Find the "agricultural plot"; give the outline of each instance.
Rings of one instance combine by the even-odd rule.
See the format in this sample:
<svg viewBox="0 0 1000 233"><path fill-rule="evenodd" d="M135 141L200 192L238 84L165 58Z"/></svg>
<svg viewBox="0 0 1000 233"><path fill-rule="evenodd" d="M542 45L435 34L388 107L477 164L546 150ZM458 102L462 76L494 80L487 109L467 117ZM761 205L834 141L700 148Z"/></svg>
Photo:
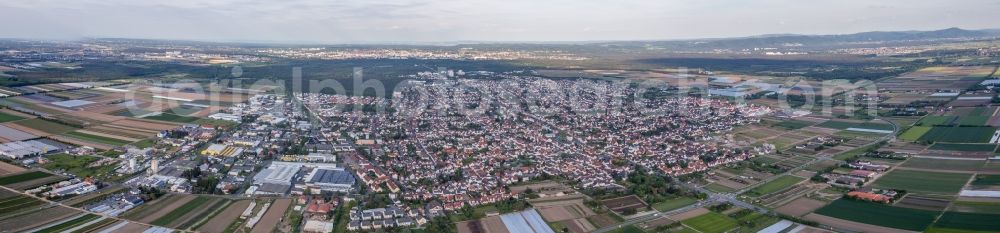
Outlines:
<svg viewBox="0 0 1000 233"><path fill-rule="evenodd" d="M939 194L940 195L953 195L959 192L960 190L971 177L971 174L950 173L919 171L897 169L887 174L876 180L874 187L889 189L899 189L906 190L911 193Z"/></svg>
<svg viewBox="0 0 1000 233"><path fill-rule="evenodd" d="M632 209L638 211L640 211L648 207L646 203L636 196L634 194L629 196L602 200L602 202L605 206L611 210L619 213L623 212L628 209Z"/></svg>
<svg viewBox="0 0 1000 233"><path fill-rule="evenodd" d="M922 231L928 227L934 220L939 212L931 211L903 208L870 202L858 201L846 199L840 199L818 210L814 213L822 215L856 222L913 231Z"/></svg>
<svg viewBox="0 0 1000 233"><path fill-rule="evenodd" d="M240 215L249 205L251 201L249 200L241 200L229 205L219 213L197 228L197 231L211 233L219 233L224 232L229 225L237 219Z"/></svg>
<svg viewBox="0 0 1000 233"><path fill-rule="evenodd" d="M98 133L78 131L74 131L72 132L68 132L62 135L85 141L114 146L119 146L127 144L139 140L126 140L119 138L112 137L105 135L98 135Z"/></svg>
<svg viewBox="0 0 1000 233"><path fill-rule="evenodd" d="M704 233L723 233L736 228L738 223L735 219L719 213L713 212L709 212L702 215L682 221L683 224Z"/></svg>
<svg viewBox="0 0 1000 233"><path fill-rule="evenodd" d="M951 126L953 122L958 117L952 116L926 116L916 123L917 126L924 126L928 127L937 126Z"/></svg>
<svg viewBox="0 0 1000 233"><path fill-rule="evenodd" d="M901 139L907 141L916 141L921 138L921 137L932 129L931 127L921 126L913 126L905 131L905 132L899 135L899 139Z"/></svg>
<svg viewBox="0 0 1000 233"><path fill-rule="evenodd" d="M828 204L826 202L805 197L800 197L785 205L775 209L776 212L790 216L799 217L811 213L817 209L818 209Z"/></svg>
<svg viewBox="0 0 1000 233"><path fill-rule="evenodd" d="M61 134L78 129L76 127L63 124L39 118L25 120L12 122L13 123L23 127L29 128L50 134Z"/></svg>
<svg viewBox="0 0 1000 233"><path fill-rule="evenodd" d="M197 117L183 116L171 113L161 113L161 114L144 117L143 119L155 120L172 122L185 123L189 123L201 119Z"/></svg>
<svg viewBox="0 0 1000 233"><path fill-rule="evenodd" d="M945 212L935 223L929 232L948 232L958 230L958 231L987 232L995 232L1000 231L1000 214L996 213L989 214L979 213L946 212Z"/></svg>
<svg viewBox="0 0 1000 233"><path fill-rule="evenodd" d="M686 197L678 197L670 199L664 201L652 204L652 207L658 211L663 212L672 210L676 209L693 204L697 202L697 200L692 198Z"/></svg>
<svg viewBox="0 0 1000 233"><path fill-rule="evenodd" d="M918 139L921 141L941 142L964 143L987 143L996 131L996 127L934 127Z"/></svg>
<svg viewBox="0 0 1000 233"><path fill-rule="evenodd" d="M811 122L795 120L787 120L776 123L771 126L787 130L794 130L806 127L813 125L813 123Z"/></svg>
<svg viewBox="0 0 1000 233"><path fill-rule="evenodd" d="M291 204L292 200L290 199L276 199L261 218L259 222L255 225L251 231L251 233L262 233L271 232L276 227L280 220Z"/></svg>
<svg viewBox="0 0 1000 233"><path fill-rule="evenodd" d="M5 112L0 111L0 123L5 122L20 120L25 119L25 118L18 115L13 114Z"/></svg>
<svg viewBox="0 0 1000 233"><path fill-rule="evenodd" d="M34 180L53 176L53 175L45 172L39 171L31 171L28 172L0 177L0 185L6 185L24 182L30 181Z"/></svg>
<svg viewBox="0 0 1000 233"><path fill-rule="evenodd" d="M165 226L173 228L177 228L188 221L206 211L210 213L219 208L218 204L227 202L225 200L203 196L199 196L175 209L151 222L154 225Z"/></svg>
<svg viewBox="0 0 1000 233"><path fill-rule="evenodd" d="M971 172L978 171L986 162L982 160L969 160L949 159L945 159L923 158L915 157L908 159L904 164L903 162L902 167L911 168L958 171Z"/></svg>
<svg viewBox="0 0 1000 233"><path fill-rule="evenodd" d="M751 196L761 196L776 192L786 188L800 182L804 180L804 178L788 175L783 175L783 176L759 186L747 192L747 194Z"/></svg>
<svg viewBox="0 0 1000 233"><path fill-rule="evenodd" d="M43 226L52 222L72 216L82 212L73 209L60 206L55 206L48 208L30 211L30 212L8 217L0 220L0 229L11 232L21 232Z"/></svg>
<svg viewBox="0 0 1000 233"><path fill-rule="evenodd" d="M45 202L29 196L15 194L15 195L7 197L0 198L0 218L10 215L18 213L20 211L25 210L45 204Z"/></svg>
<svg viewBox="0 0 1000 233"><path fill-rule="evenodd" d="M50 233L63 232L73 228L90 222L97 219L101 217L93 214L86 214L84 215L65 222L42 229L34 232L39 233Z"/></svg>
<svg viewBox="0 0 1000 233"><path fill-rule="evenodd" d="M895 202L894 206L915 209L920 209L934 211L941 211L945 209L949 204L949 200L940 199L923 197L918 196L914 195L907 195L902 199Z"/></svg>
<svg viewBox="0 0 1000 233"><path fill-rule="evenodd" d="M953 201L948 211L954 212L973 213L982 213L993 214L1000 213L1000 202L986 202L964 201Z"/></svg>
<svg viewBox="0 0 1000 233"><path fill-rule="evenodd" d="M832 120L816 125L819 127L829 128L836 129L842 129L855 128L875 130L893 130L893 126L888 124L869 122L853 122L845 121Z"/></svg>
<svg viewBox="0 0 1000 233"><path fill-rule="evenodd" d="M930 91L943 90L962 91L977 84L991 73L995 67L991 66L956 66L954 67L934 67L926 68L880 81L877 86L881 89L894 92L919 91Z"/></svg>
<svg viewBox="0 0 1000 233"><path fill-rule="evenodd" d="M971 185L984 186L1000 186L1000 175L994 175L978 174L971 183Z"/></svg>
<svg viewBox="0 0 1000 233"><path fill-rule="evenodd" d="M979 144L957 143L936 143L928 149L937 150L962 151L967 152L991 152L996 150L997 144Z"/></svg>

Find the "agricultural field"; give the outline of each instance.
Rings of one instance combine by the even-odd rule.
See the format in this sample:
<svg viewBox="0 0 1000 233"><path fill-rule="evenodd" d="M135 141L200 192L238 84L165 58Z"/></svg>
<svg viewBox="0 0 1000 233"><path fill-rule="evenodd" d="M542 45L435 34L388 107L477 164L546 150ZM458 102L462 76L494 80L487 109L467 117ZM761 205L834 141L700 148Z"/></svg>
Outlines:
<svg viewBox="0 0 1000 233"><path fill-rule="evenodd" d="M0 161L0 176L4 176L10 174L22 172L26 170L25 168L15 165Z"/></svg>
<svg viewBox="0 0 1000 233"><path fill-rule="evenodd" d="M775 209L776 212L790 216L799 217L812 212L828 204L826 202L806 197L801 197L794 200L785 205Z"/></svg>
<svg viewBox="0 0 1000 233"><path fill-rule="evenodd" d="M12 184L29 181L53 176L53 175L45 172L39 171L32 171L28 172L0 177L0 185L5 185Z"/></svg>
<svg viewBox="0 0 1000 233"><path fill-rule="evenodd" d="M78 129L76 127L55 122L39 118L30 119L11 122L18 125L50 134L60 134L72 131Z"/></svg>
<svg viewBox="0 0 1000 233"><path fill-rule="evenodd" d="M932 129L931 127L921 126L914 126L903 132L898 138L906 141L916 141L921 138L921 137Z"/></svg>
<svg viewBox="0 0 1000 233"><path fill-rule="evenodd" d="M65 222L36 231L34 232L41 233L51 233L62 232L98 219L102 217L97 215L91 214L86 214L84 215Z"/></svg>
<svg viewBox="0 0 1000 233"><path fill-rule="evenodd" d="M170 212L150 222L150 224L175 228L185 229L195 223L188 224L188 221L192 221L196 222L205 217L199 218L195 218L204 214L212 213L216 210L221 208L229 202L228 200L203 196L198 196L192 200L176 208L168 209Z"/></svg>
<svg viewBox="0 0 1000 233"><path fill-rule="evenodd" d="M1000 175L994 175L978 174L971 183L971 185L984 186L1000 186Z"/></svg>
<svg viewBox="0 0 1000 233"><path fill-rule="evenodd" d="M747 192L748 195L756 197L757 196L761 196L776 192L800 182L806 179L800 177L789 175L784 175L776 179L764 184L757 187Z"/></svg>
<svg viewBox="0 0 1000 233"><path fill-rule="evenodd" d="M76 215L80 214L81 212L73 209L60 206L53 206L48 208L31 210L25 213L19 213L13 216L8 216L0 220L0 229L11 232L22 232L39 227L43 226L50 223Z"/></svg>
<svg viewBox="0 0 1000 233"><path fill-rule="evenodd" d="M687 226L704 233L723 233L736 228L738 224L737 220L722 214L714 212L709 212L693 218L683 220L682 223Z"/></svg>
<svg viewBox="0 0 1000 233"><path fill-rule="evenodd" d="M918 139L920 141L941 142L964 143L987 143L996 131L996 127L934 127Z"/></svg>
<svg viewBox="0 0 1000 233"><path fill-rule="evenodd" d="M644 201L635 195L631 195L617 198L607 199L601 201L607 208L615 212L621 213L628 209L632 209L637 211L641 211L647 208L648 206Z"/></svg>
<svg viewBox="0 0 1000 233"><path fill-rule="evenodd" d="M95 143L115 146L119 146L131 143L132 141L125 140L121 139L98 135L86 133L78 131L74 131L72 132L68 132L62 135L66 136Z"/></svg>
<svg viewBox="0 0 1000 233"><path fill-rule="evenodd" d="M224 209L220 210L220 212L213 217L205 221L197 230L201 232L214 233L220 233L225 231L227 227L237 219L244 210L248 207L252 200L241 200L229 205Z"/></svg>
<svg viewBox="0 0 1000 233"><path fill-rule="evenodd" d="M161 113L161 114L150 116L144 117L143 119L155 120L172 122L185 123L190 123L198 120L201 118L196 117L184 116L171 113Z"/></svg>
<svg viewBox="0 0 1000 233"><path fill-rule="evenodd" d="M965 152L991 152L996 150L997 144L976 144L954 143L936 143L928 149L937 150L962 151Z"/></svg>
<svg viewBox="0 0 1000 233"><path fill-rule="evenodd" d="M812 122L796 120L787 120L776 123L771 126L787 130L794 130L799 129L813 125L813 123Z"/></svg>
<svg viewBox="0 0 1000 233"><path fill-rule="evenodd" d="M886 188L906 190L911 193L937 194L940 195L953 195L959 192L960 190L971 177L971 174L950 173L919 171L897 169L885 175L875 181L874 186L880 188ZM921 177L921 179L914 179L914 177Z"/></svg>
<svg viewBox="0 0 1000 233"><path fill-rule="evenodd" d="M969 232L993 232L1000 231L1000 213L994 213L990 214L978 213L945 212L934 224L929 232L950 232L954 231Z"/></svg>
<svg viewBox="0 0 1000 233"><path fill-rule="evenodd" d="M951 159L943 159L925 158L915 157L909 159L901 165L902 167L909 168L929 169L938 170L963 171L972 172L980 170L986 162L982 160L973 160Z"/></svg>
<svg viewBox="0 0 1000 233"><path fill-rule="evenodd" d="M867 224L914 231L922 231L930 225L938 214L938 212L932 211L903 208L870 202L858 201L846 199L839 199L824 207L817 210L816 214Z"/></svg>
<svg viewBox="0 0 1000 233"><path fill-rule="evenodd" d="M957 118L954 116L926 116L919 121L914 125L921 126L931 127L934 126L953 126L952 122Z"/></svg>
<svg viewBox="0 0 1000 233"><path fill-rule="evenodd" d="M259 222L255 225L251 231L251 233L261 233L272 232L277 226L284 214L288 209L292 202L292 199L276 199L264 214Z"/></svg>
<svg viewBox="0 0 1000 233"><path fill-rule="evenodd" d="M697 201L696 199L688 197L676 197L664 201L652 204L652 207L658 211L663 212L672 210L676 209L696 203Z"/></svg>
<svg viewBox="0 0 1000 233"><path fill-rule="evenodd" d="M0 112L0 123L19 120L25 119L26 118L17 115L1 111Z"/></svg>
<svg viewBox="0 0 1000 233"><path fill-rule="evenodd" d="M45 202L35 198L28 196L16 194L10 192L11 196L4 197L0 199L0 218L4 217L11 214L15 214L20 211L27 210L31 208L43 205ZM6 196L7 191L3 191Z"/></svg>

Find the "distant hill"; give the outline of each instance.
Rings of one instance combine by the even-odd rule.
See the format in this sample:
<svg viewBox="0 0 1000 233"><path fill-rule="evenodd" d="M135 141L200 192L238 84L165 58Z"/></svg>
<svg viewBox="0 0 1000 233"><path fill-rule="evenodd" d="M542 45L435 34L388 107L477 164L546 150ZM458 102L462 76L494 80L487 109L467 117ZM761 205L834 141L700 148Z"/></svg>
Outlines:
<svg viewBox="0 0 1000 233"><path fill-rule="evenodd" d="M764 35L748 37L667 41L629 41L596 43L607 46L623 46L627 47L640 46L646 47L655 46L666 49L689 50L720 49L769 48L794 48L799 47L803 49L823 49L875 44L895 45L906 44L920 44L930 42L952 41L1000 38L1000 29L976 30L968 30L957 28L948 28L934 31L878 31L836 35L812 35L780 34Z"/></svg>

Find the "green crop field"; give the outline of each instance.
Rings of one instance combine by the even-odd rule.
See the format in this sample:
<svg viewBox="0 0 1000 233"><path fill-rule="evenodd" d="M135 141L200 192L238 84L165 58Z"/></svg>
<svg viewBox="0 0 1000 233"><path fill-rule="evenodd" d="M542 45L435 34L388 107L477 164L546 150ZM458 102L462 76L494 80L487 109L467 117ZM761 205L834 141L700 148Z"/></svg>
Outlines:
<svg viewBox="0 0 1000 233"><path fill-rule="evenodd" d="M21 209L25 209L29 207L34 206L40 205L44 203L40 200L28 196L20 195L0 199L0 213L9 213ZM4 214L0 214L1 217Z"/></svg>
<svg viewBox="0 0 1000 233"><path fill-rule="evenodd" d="M812 125L812 123L810 122L795 120L788 120L777 123L776 123L772 126L785 129L792 130L803 128Z"/></svg>
<svg viewBox="0 0 1000 233"><path fill-rule="evenodd" d="M153 221L151 224L158 225L167 225L188 213L194 210L202 205L207 203L213 199L209 197L200 196L189 202L184 204L180 207Z"/></svg>
<svg viewBox="0 0 1000 233"><path fill-rule="evenodd" d="M815 213L831 217L857 222L900 229L915 231L922 231L928 227L938 214L938 212L889 206L884 204L846 199L840 199L819 209Z"/></svg>
<svg viewBox="0 0 1000 233"><path fill-rule="evenodd" d="M940 228L949 229L965 230L991 232L995 232L1000 231L1000 214L995 213L991 214L977 213L945 212L933 226L936 229Z"/></svg>
<svg viewBox="0 0 1000 233"><path fill-rule="evenodd" d="M67 230L75 227L89 222L95 220L101 216L90 214L86 214L86 215L76 218L72 220L61 223L47 228L36 231L36 233L48 233L63 232Z"/></svg>
<svg viewBox="0 0 1000 233"><path fill-rule="evenodd" d="M26 181L48 177L53 175L48 173L39 171L32 171L30 172L8 176L0 178L0 185L4 185L18 183Z"/></svg>
<svg viewBox="0 0 1000 233"><path fill-rule="evenodd" d="M959 120L958 124L964 126L979 126L986 125L986 124L990 117L988 116L963 116L959 118Z"/></svg>
<svg viewBox="0 0 1000 233"><path fill-rule="evenodd" d="M652 207L658 211L667 211L677 209L689 205L693 204L697 202L697 200L692 198L686 197L678 197L670 199L664 201L652 204Z"/></svg>
<svg viewBox="0 0 1000 233"><path fill-rule="evenodd" d="M734 219L722 214L714 212L711 212L689 219L682 221L683 224L702 232L707 233L722 233L737 227L738 222Z"/></svg>
<svg viewBox="0 0 1000 233"><path fill-rule="evenodd" d="M970 183L973 185L1000 185L1000 175L995 175L979 174L981 175L977 175L975 179Z"/></svg>
<svg viewBox="0 0 1000 233"><path fill-rule="evenodd" d="M996 144L973 144L951 143L936 143L929 149L938 150L950 150L955 151L978 152L988 152L996 150Z"/></svg>
<svg viewBox="0 0 1000 233"><path fill-rule="evenodd" d="M988 213L993 214L1000 213L1000 203L996 202L986 202L964 201L953 201L948 211L954 211L970 213Z"/></svg>
<svg viewBox="0 0 1000 233"><path fill-rule="evenodd" d="M704 188L715 192L721 192L725 193L735 191L734 189L721 185L714 183L712 183L705 186L704 187Z"/></svg>
<svg viewBox="0 0 1000 233"><path fill-rule="evenodd" d="M915 141L928 132L932 129L931 127L919 126L913 126L900 135L899 138L903 140L910 141Z"/></svg>
<svg viewBox="0 0 1000 233"><path fill-rule="evenodd" d="M131 143L131 141L129 141L113 138L106 137L95 135L88 134L74 131L75 132L68 132L63 135L83 140L103 144L115 146L119 146Z"/></svg>
<svg viewBox="0 0 1000 233"><path fill-rule="evenodd" d="M71 131L75 130L78 128L71 126L39 118L32 119L12 122L15 124L34 129L44 132L52 134L60 134Z"/></svg>
<svg viewBox="0 0 1000 233"><path fill-rule="evenodd" d="M5 122L13 121L17 120L21 120L25 118L23 118L19 116L14 115L5 113L4 112L0 112L0 123Z"/></svg>
<svg viewBox="0 0 1000 233"><path fill-rule="evenodd" d="M930 131L924 134L919 140L922 141L944 142L965 143L987 143L997 129L993 127L933 127Z"/></svg>
<svg viewBox="0 0 1000 233"><path fill-rule="evenodd" d="M783 175L783 176L764 184L757 187L749 191L748 194L752 196L760 196L768 194L779 191L792 185L802 181L804 178L788 175Z"/></svg>
<svg viewBox="0 0 1000 233"><path fill-rule="evenodd" d="M914 157L909 159L901 165L904 167L912 168L935 169L943 170L966 171L972 172L979 170L985 163L985 161L979 160L967 160L945 159L921 158Z"/></svg>
<svg viewBox="0 0 1000 233"><path fill-rule="evenodd" d="M952 121L953 121L955 117L953 116L926 116L916 123L916 125L921 126L931 126L946 125L950 125Z"/></svg>
<svg viewBox="0 0 1000 233"><path fill-rule="evenodd" d="M901 189L913 193L925 193L953 195L960 191L960 190L971 176L971 174L947 173L919 171L903 170L898 169L884 175L873 184L879 188L884 188Z"/></svg>

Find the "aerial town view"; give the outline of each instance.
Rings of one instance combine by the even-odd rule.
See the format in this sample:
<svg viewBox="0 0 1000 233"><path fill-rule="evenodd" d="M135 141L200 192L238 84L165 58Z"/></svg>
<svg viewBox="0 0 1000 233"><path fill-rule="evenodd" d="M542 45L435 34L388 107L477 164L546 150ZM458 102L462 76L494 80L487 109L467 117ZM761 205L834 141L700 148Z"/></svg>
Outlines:
<svg viewBox="0 0 1000 233"><path fill-rule="evenodd" d="M0 232L150 232L263 233L267 232L538 233L752 233L899 232L976 233L1000 232L1000 23L1000 3L990 0L924 1L646 1L453 1L431 0L369 1L125 1L9 0L0 6L0 133Z"/></svg>

